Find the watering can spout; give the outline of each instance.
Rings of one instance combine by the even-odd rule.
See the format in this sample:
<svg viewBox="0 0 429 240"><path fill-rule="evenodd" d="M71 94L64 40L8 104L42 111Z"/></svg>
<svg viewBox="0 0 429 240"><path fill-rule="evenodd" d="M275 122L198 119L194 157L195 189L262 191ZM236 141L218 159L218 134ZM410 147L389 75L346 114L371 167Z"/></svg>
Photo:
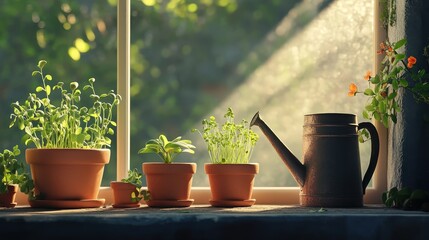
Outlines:
<svg viewBox="0 0 429 240"><path fill-rule="evenodd" d="M275 149L278 154L289 169L292 175L298 184L302 187L304 186L306 170L305 166L298 160L295 156L281 141L259 116L259 112L257 112L252 119L250 123L250 127L255 126L259 127Z"/></svg>

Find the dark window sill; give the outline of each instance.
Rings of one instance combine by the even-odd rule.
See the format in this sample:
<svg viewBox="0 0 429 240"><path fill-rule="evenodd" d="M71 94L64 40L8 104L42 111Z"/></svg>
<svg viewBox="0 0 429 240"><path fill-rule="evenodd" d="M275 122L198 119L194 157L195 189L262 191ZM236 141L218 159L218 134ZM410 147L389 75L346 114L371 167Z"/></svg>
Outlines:
<svg viewBox="0 0 429 240"><path fill-rule="evenodd" d="M21 239L30 238L34 239L49 238L73 239L93 237L100 239L243 239L361 239L429 239L429 213L420 211L407 211L384 208L380 206L365 206L364 208L346 209L329 208L324 211L319 208L307 208L295 206L275 205L257 205L246 208L214 208L207 205L196 205L189 208L149 208L144 205L140 208L120 209L109 207L93 209L60 210L35 209L23 206L10 209L0 208L0 236L11 236L15 234Z"/></svg>

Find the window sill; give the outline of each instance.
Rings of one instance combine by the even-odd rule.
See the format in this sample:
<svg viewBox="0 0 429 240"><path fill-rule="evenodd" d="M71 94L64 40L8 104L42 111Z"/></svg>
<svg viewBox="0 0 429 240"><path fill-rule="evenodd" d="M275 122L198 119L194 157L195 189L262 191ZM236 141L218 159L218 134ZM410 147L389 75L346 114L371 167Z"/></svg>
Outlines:
<svg viewBox="0 0 429 240"><path fill-rule="evenodd" d="M145 205L139 208L125 209L115 209L110 206L94 209L64 210L54 210L34 209L27 206L19 206L13 209L0 209L0 231L8 236L15 234L21 238L29 237L37 239L42 238L47 239L63 237L74 239L83 236L87 238L92 237L99 239L129 238L148 239L218 239L237 237L241 239L312 239L316 237L320 239L429 239L429 213L417 211L407 211L384 208L378 205L367 205L363 208L350 209L330 208L321 211L317 208L306 208L293 205L256 205L246 208L215 208L208 205L193 205L188 208L150 208Z"/></svg>
<svg viewBox="0 0 429 240"><path fill-rule="evenodd" d="M299 203L299 197L300 189L297 187L254 187L252 198L254 198L257 200L256 204L271 205L291 205ZM211 192L209 187L192 187L191 194L190 198L195 200L193 204L209 204L209 200L211 197ZM381 197L382 193L381 190L376 189L372 188L367 188L366 192L364 196L364 203L369 204L381 204ZM111 187L101 187L99 193L99 198L105 199L107 205L111 205L113 202L113 193ZM18 191L17 196L17 201L19 205L28 205L28 196Z"/></svg>

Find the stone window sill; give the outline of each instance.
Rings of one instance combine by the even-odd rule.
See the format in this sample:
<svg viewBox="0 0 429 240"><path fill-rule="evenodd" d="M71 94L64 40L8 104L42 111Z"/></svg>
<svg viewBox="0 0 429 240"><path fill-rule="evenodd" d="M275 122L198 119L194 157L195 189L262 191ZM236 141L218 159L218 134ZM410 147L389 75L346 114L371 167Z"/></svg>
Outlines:
<svg viewBox="0 0 429 240"><path fill-rule="evenodd" d="M21 206L11 209L0 208L0 226L1 236L11 236L15 235L22 239L30 238L35 239L69 238L76 239L95 237L99 239L224 239L234 238L239 239L371 239L429 239L429 213L418 211L407 211L385 208L378 205L368 205L362 208L351 209L335 208L322 209L318 208L308 208L291 205L256 205L245 208L215 208L208 205L194 205L188 208L150 208L145 205L139 208L115 209L110 206L94 209L62 210L34 209L27 206Z"/></svg>

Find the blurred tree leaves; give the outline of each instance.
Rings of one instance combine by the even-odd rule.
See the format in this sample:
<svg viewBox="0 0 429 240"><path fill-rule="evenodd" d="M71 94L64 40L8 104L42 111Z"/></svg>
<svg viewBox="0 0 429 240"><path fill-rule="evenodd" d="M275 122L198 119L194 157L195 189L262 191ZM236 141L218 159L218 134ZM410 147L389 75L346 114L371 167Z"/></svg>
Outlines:
<svg viewBox="0 0 429 240"><path fill-rule="evenodd" d="M261 1L257 0L131 0L132 10L131 62L132 128L131 163L138 167L137 149L147 140L162 133L170 135L181 135L188 132L192 125L206 114L239 83L245 78L247 73L237 74L237 67L266 36L299 0L284 1L280 0ZM7 148L20 142L21 135L14 129L9 129L10 103L27 98L28 89L36 88L31 73L39 59L45 59L50 63L46 71L65 82L75 81L80 82L94 76L100 84L100 91L116 88L116 0L78 0L74 1L58 0L1 0L0 8L0 147ZM111 163L106 171L105 182L115 177L115 151L113 151Z"/></svg>

